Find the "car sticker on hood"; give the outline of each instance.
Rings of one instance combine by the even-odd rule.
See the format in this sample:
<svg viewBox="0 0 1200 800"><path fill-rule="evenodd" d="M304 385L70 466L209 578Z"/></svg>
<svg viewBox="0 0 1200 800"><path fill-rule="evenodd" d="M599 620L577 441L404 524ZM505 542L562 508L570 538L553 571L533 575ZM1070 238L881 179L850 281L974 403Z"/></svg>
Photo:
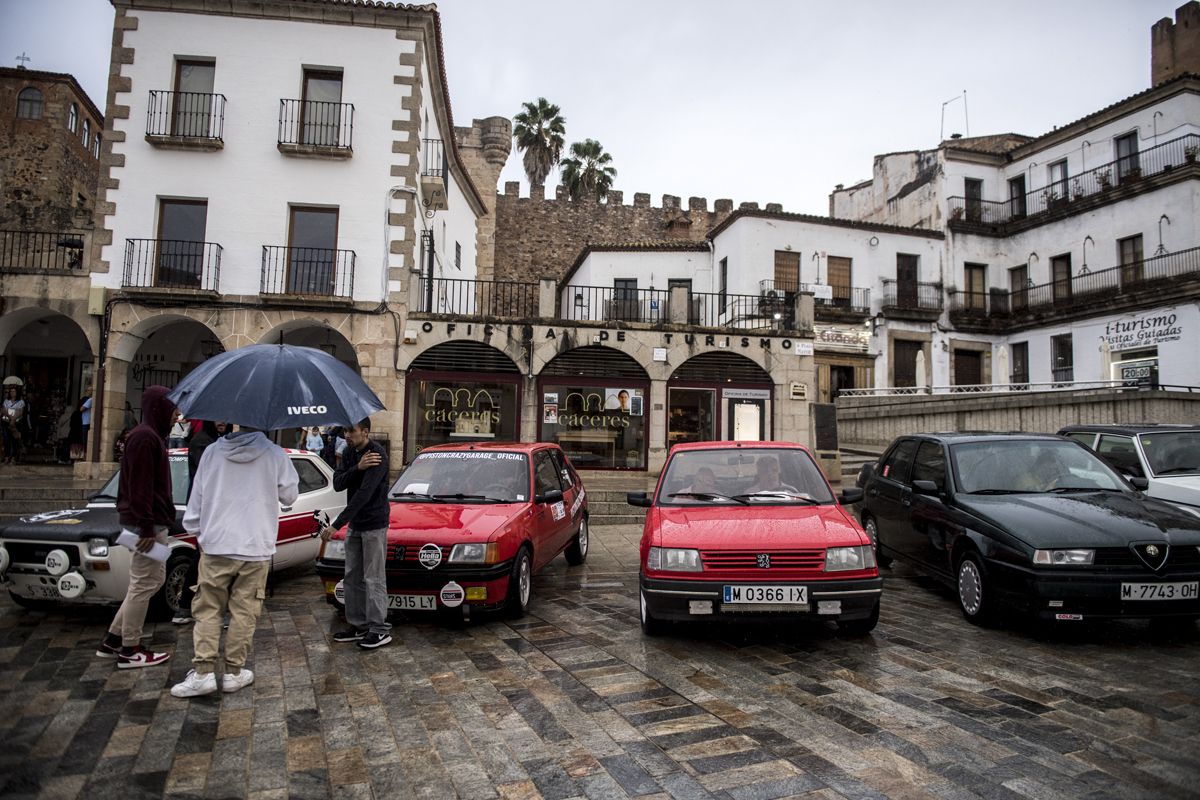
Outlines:
<svg viewBox="0 0 1200 800"><path fill-rule="evenodd" d="M29 524L46 523L66 517L77 516L88 512L89 508L71 509L40 513L29 517L24 517L20 518L21 522ZM57 523L58 524L77 524L82 520L70 520Z"/></svg>

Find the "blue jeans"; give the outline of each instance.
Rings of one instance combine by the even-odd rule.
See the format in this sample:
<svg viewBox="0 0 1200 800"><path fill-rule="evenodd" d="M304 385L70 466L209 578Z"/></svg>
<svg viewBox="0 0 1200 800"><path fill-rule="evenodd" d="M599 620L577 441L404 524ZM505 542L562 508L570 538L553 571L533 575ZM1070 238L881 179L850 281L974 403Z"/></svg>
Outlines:
<svg viewBox="0 0 1200 800"><path fill-rule="evenodd" d="M388 602L386 572L387 544L387 528L360 531L350 528L347 533L344 583L343 583L347 622L355 628L381 634L387 633L391 627L387 620Z"/></svg>

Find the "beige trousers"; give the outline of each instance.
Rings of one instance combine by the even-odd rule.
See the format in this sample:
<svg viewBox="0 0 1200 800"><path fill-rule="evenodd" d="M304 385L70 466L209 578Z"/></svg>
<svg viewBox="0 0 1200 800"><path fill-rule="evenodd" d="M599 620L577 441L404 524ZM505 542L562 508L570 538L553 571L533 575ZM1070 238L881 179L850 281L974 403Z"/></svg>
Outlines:
<svg viewBox="0 0 1200 800"><path fill-rule="evenodd" d="M139 645L145 622L149 601L165 582L165 563L157 561L134 551L131 556L129 571L129 583L126 595L109 628L111 634L121 636L123 647L133 647ZM166 527L156 528L156 537L158 542L167 544Z"/></svg>
<svg viewBox="0 0 1200 800"><path fill-rule="evenodd" d="M192 615L194 619L194 652L193 665L197 674L204 675L214 671L219 652L224 612L228 609L231 618L225 641L225 672L234 674L244 667L250 651L258 617L266 594L266 583L270 567L270 561L245 561L202 553L199 565L197 590L192 603Z"/></svg>

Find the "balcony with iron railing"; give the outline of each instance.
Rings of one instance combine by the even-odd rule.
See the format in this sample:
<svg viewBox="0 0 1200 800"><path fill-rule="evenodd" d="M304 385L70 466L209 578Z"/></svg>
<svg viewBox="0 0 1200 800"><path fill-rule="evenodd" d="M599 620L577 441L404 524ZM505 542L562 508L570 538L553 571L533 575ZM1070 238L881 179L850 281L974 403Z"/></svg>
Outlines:
<svg viewBox="0 0 1200 800"><path fill-rule="evenodd" d="M354 115L354 104L292 99L282 99L280 103L277 146L280 152L290 156L345 159L353 156L352 144Z"/></svg>
<svg viewBox="0 0 1200 800"><path fill-rule="evenodd" d="M223 127L226 99L224 95L207 93L160 91L151 90L149 94L145 140L155 146L166 149L181 149L215 151L223 148Z"/></svg>
<svg viewBox="0 0 1200 800"><path fill-rule="evenodd" d="M344 302L352 301L356 255L354 251L324 248L273 246L262 246L262 268L260 293L265 296L299 297Z"/></svg>
<svg viewBox="0 0 1200 800"><path fill-rule="evenodd" d="M563 290L560 312L562 318L569 321L618 322L633 322L653 324L663 324L669 322L669 291L656 289L625 289L621 288L579 285L569 285Z"/></svg>
<svg viewBox="0 0 1200 800"><path fill-rule="evenodd" d="M958 328L965 330L993 331L1000 328L1027 323L1035 319L1042 321L1055 316L1067 316L1109 307L1115 302L1128 306L1135 296L1161 293L1164 297L1182 294L1194 298L1200 295L1200 246L1165 254L1102 270L1082 272L1063 279L1012 290L992 289L987 292L966 292L950 289L950 320Z"/></svg>
<svg viewBox="0 0 1200 800"><path fill-rule="evenodd" d="M974 232L985 231L1002 233L1019 224L1036 225L1056 212L1068 214L1088 209L1117 197L1125 197L1153 184L1142 183L1148 178L1168 175L1184 169L1199 173L1197 163L1200 152L1200 134L1189 134L1123 157L1005 201L992 201L956 196L948 198L949 225L953 228Z"/></svg>
<svg viewBox="0 0 1200 800"><path fill-rule="evenodd" d="M826 320L842 320L850 318L862 318L870 314L870 290L866 288L853 287L837 284L829 286L830 296L816 296L819 284L792 283L786 281L760 280L759 286L760 295L770 301L778 301L786 305L794 304L795 294L799 292L814 293L814 314L817 319Z"/></svg>
<svg viewBox="0 0 1200 800"><path fill-rule="evenodd" d="M126 239L123 286L127 288L142 289L192 290L202 292L217 293L219 289L222 248L220 244L207 242L151 239Z"/></svg>
<svg viewBox="0 0 1200 800"><path fill-rule="evenodd" d="M884 316L890 318L923 321L932 321L939 317L944 307L942 284L938 283L907 281L900 281L893 279L883 279L883 293L881 305L881 311Z"/></svg>
<svg viewBox="0 0 1200 800"><path fill-rule="evenodd" d="M0 230L0 272L44 272L81 275L85 275L84 262L85 239L82 233L20 230Z"/></svg>
<svg viewBox="0 0 1200 800"><path fill-rule="evenodd" d="M420 298L416 313L462 317L529 319L538 317L539 284L533 283L437 278L429 279L422 276L419 287Z"/></svg>

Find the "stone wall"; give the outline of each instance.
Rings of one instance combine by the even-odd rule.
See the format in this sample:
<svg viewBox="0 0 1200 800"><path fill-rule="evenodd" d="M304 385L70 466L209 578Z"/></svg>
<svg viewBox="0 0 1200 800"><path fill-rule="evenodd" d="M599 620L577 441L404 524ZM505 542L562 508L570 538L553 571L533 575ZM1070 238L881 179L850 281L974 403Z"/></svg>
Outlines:
<svg viewBox="0 0 1200 800"><path fill-rule="evenodd" d="M604 202L568 200L562 187L554 187L554 199L546 199L543 186L532 186L529 197L520 197L518 182L506 182L503 194L496 197L495 275L496 279L534 282L543 277L562 278L586 244L676 241L704 241L708 231L728 217L734 209L733 200L717 199L711 211L705 198L690 197L685 207L678 196L663 195L661 207L651 206L650 194L636 193L632 205L625 205L621 191L611 191ZM782 211L782 207L774 203L766 205L768 210ZM742 208L758 208L758 203L744 203Z"/></svg>
<svg viewBox="0 0 1200 800"><path fill-rule="evenodd" d="M1154 24L1151 30L1152 47L1151 62L1151 84L1156 85L1185 73L1200 74L1200 2L1192 0L1177 8L1174 22L1168 17L1164 17Z"/></svg>
<svg viewBox="0 0 1200 800"><path fill-rule="evenodd" d="M850 443L884 446L898 436L922 432L984 430L1053 433L1067 425L1093 423L1163 422L1200 424L1200 394L1181 392L1096 389L1071 392L1059 391L978 395L901 396L891 397L839 397L836 402L839 439L843 445Z"/></svg>
<svg viewBox="0 0 1200 800"><path fill-rule="evenodd" d="M90 137L102 133L103 120L89 109L91 103L81 99L70 83L52 73L11 69L0 69L0 228L57 231L88 224L94 204L100 163L82 144L81 126L87 119ZM35 87L43 93L42 117L38 119L20 119L16 117L17 95L27 87ZM68 114L72 103L79 109L75 133L68 129Z"/></svg>
<svg viewBox="0 0 1200 800"><path fill-rule="evenodd" d="M488 213L478 219L476 241L476 274L478 280L492 280L495 275L495 243L497 222L496 213L497 197L495 187L512 147L512 122L503 116L472 120L472 127L456 127L454 132L461 157L471 180L479 190Z"/></svg>

